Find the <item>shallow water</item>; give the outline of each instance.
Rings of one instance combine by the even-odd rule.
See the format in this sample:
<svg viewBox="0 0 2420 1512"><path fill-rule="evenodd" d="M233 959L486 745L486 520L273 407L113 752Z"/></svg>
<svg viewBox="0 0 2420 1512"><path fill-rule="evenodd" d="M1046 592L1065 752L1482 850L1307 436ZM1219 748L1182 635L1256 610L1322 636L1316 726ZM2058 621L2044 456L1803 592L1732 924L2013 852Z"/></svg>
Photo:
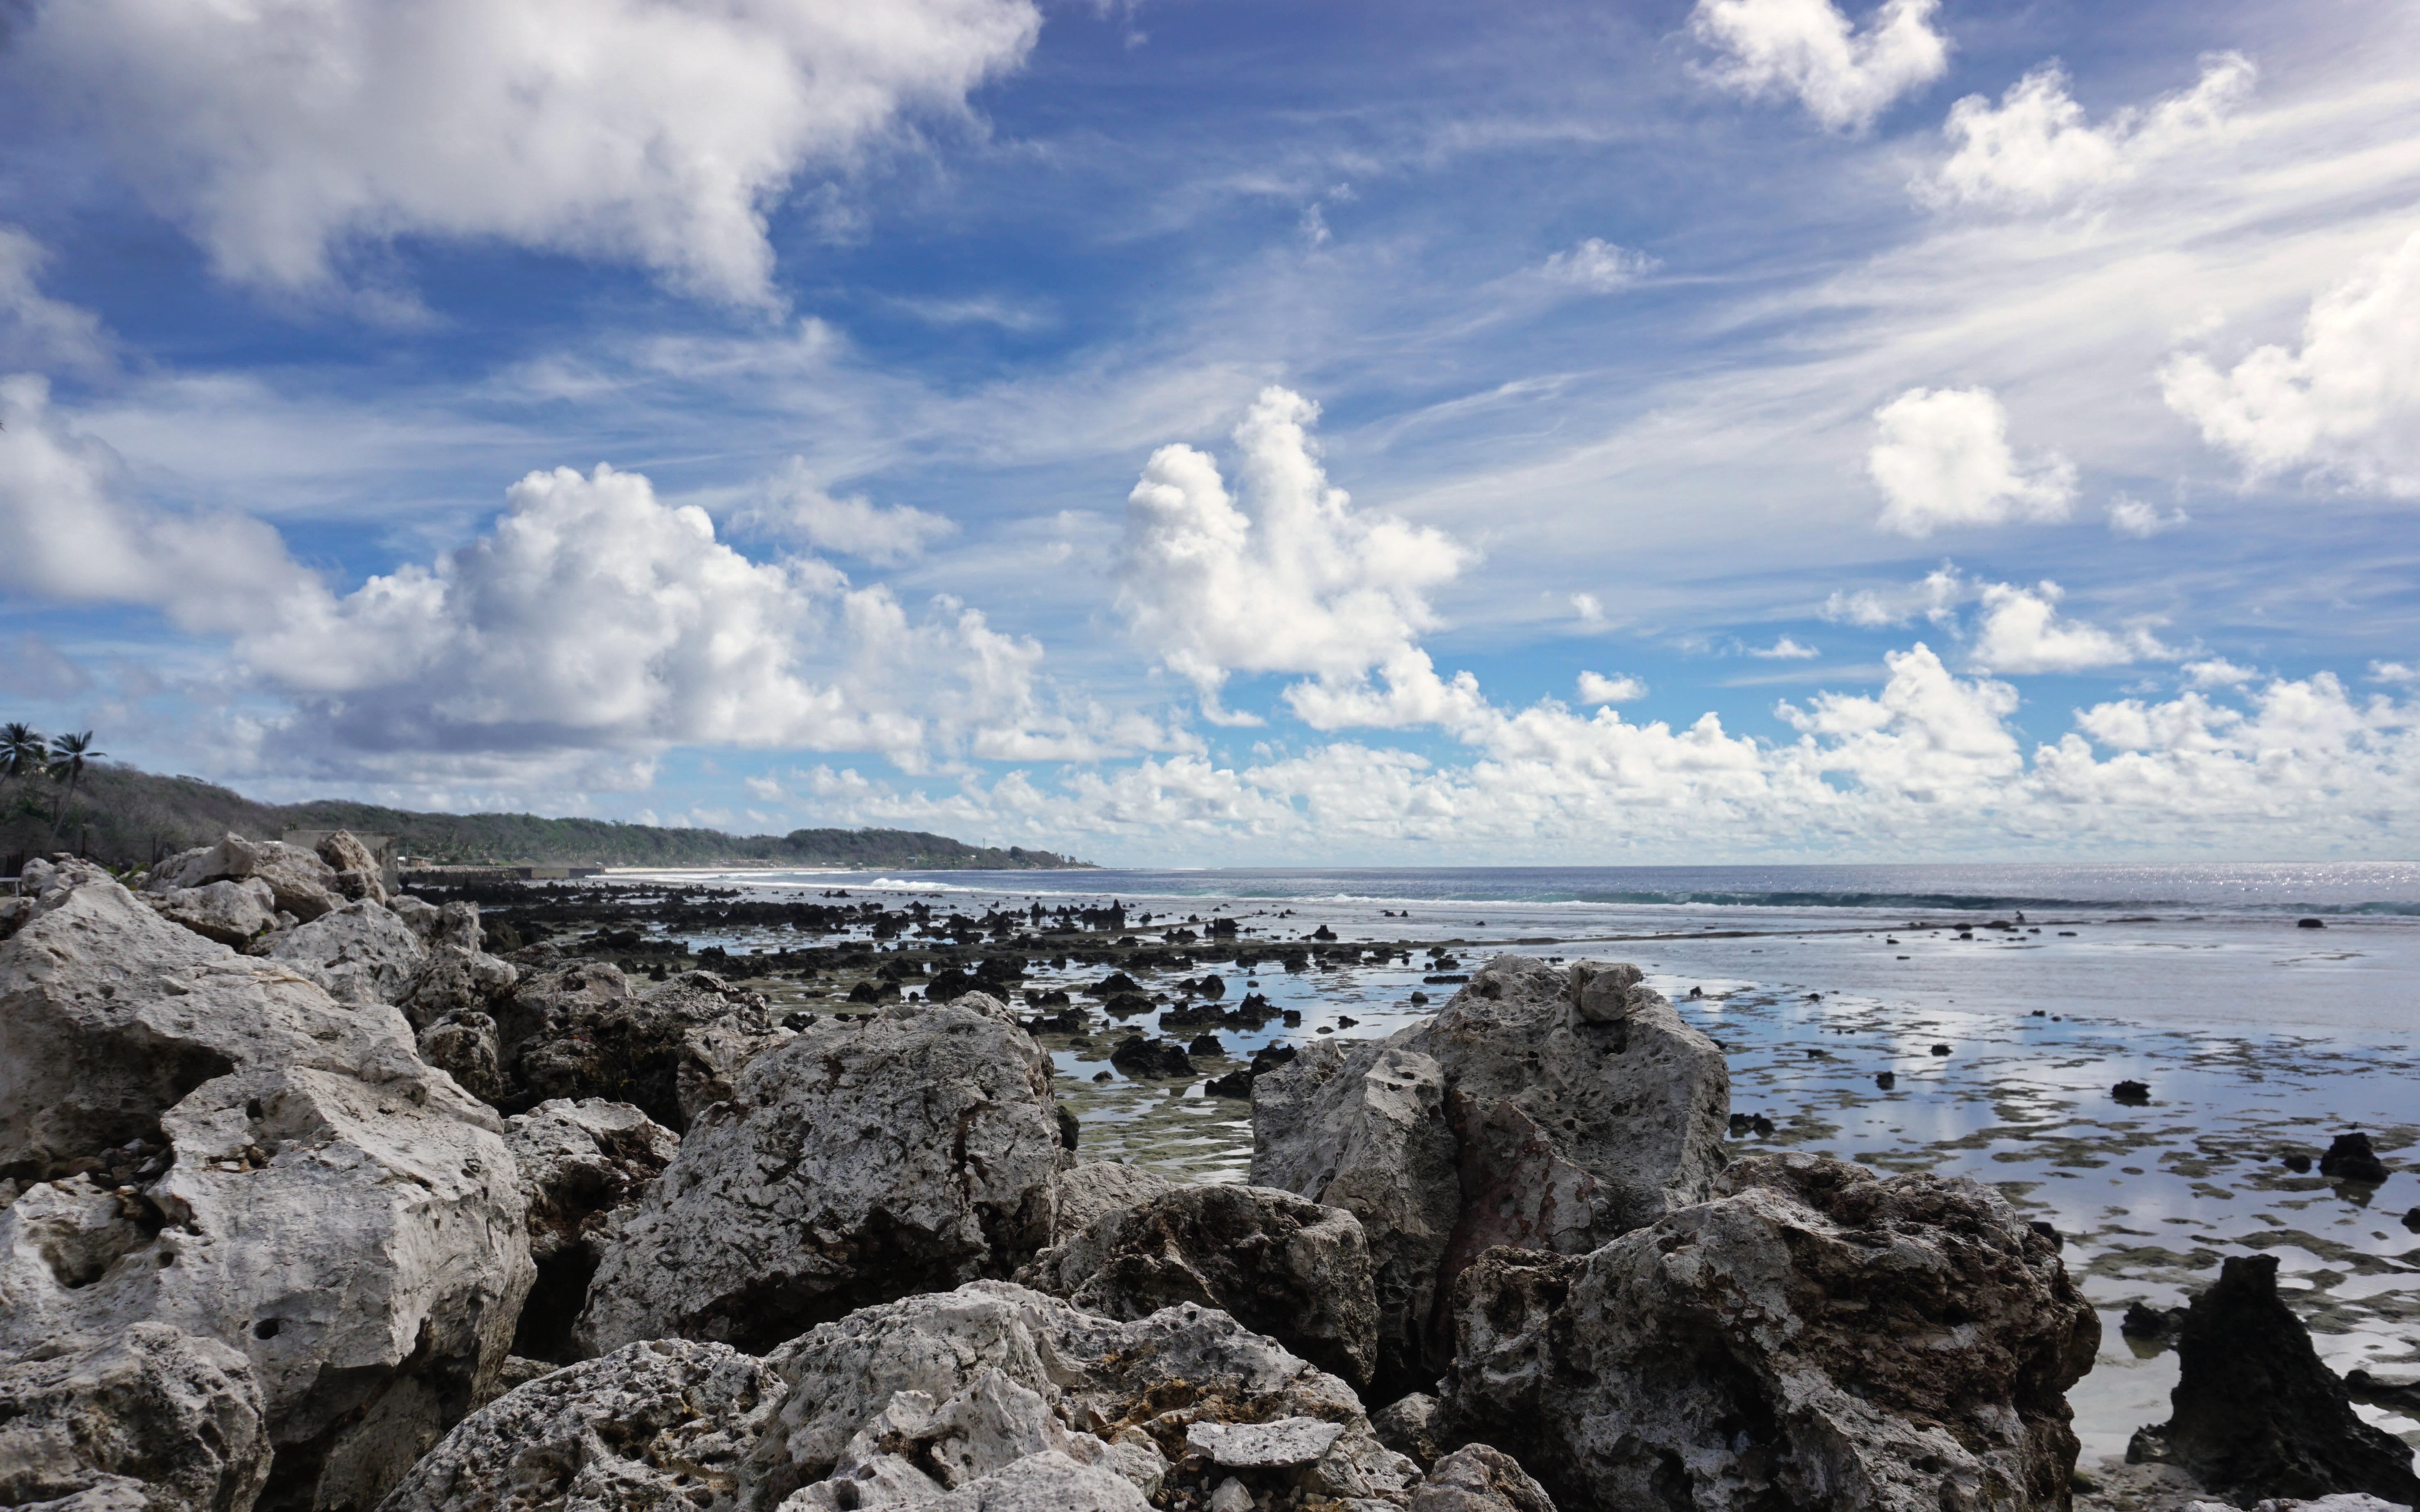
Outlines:
<svg viewBox="0 0 2420 1512"><path fill-rule="evenodd" d="M2327 1363L2400 1378L2420 1371L2420 1180L2401 1166L2420 1144L2420 1061L2408 1041L2420 1005L2420 867L2108 869L2095 896L2076 869L1765 869L1757 887L1706 887L1704 872L1640 887L1637 872L1506 874L1495 898L1467 898L1475 872L1357 874L1289 873L1286 896L1269 897L1271 873L1183 873L1176 896L1089 872L955 875L945 891L921 879L737 873L723 880L775 893L800 886L914 893L969 911L1079 894L1183 917L1225 910L1263 943L1292 940L1326 924L1346 941L1413 943L1411 963L1228 977L1228 1002L1253 989L1303 1014L1300 1027L1213 1031L1225 1048L1189 1083L1132 1080L1108 1065L1111 1036L1045 1036L1089 1157L1124 1159L1197 1180L1244 1180L1250 1157L1249 1103L1204 1096L1201 1084L1271 1042L1383 1037L1442 1005L1456 986L1423 983L1427 942L1455 940L1460 973L1504 949L1551 958L1631 960L1730 1056L1733 1110L1770 1118L1773 1134L1733 1140L1733 1149L1803 1148L1892 1171L1932 1170L1987 1180L2066 1237L2066 1259L2105 1323L2100 1364L2071 1394L2087 1460L2120 1452L2133 1427L2165 1419L2174 1356L2121 1339L2116 1323L2129 1302L2176 1305L2229 1254L2269 1252ZM2396 1174L2375 1189L2292 1174L2279 1157L2319 1154L2336 1132L2368 1132ZM2109 1091L2122 1078L2150 1085L2149 1106L2121 1106ZM1103 973L1044 970L1028 986L1083 986ZM2420 1443L2420 1423L2365 1406L2364 1414ZM1836 872L1923 872L1854 889ZM1638 902L1695 887L1739 902ZM1855 892L1890 895L1889 911L1835 901ZM1620 902L1540 895L1619 890Z"/></svg>

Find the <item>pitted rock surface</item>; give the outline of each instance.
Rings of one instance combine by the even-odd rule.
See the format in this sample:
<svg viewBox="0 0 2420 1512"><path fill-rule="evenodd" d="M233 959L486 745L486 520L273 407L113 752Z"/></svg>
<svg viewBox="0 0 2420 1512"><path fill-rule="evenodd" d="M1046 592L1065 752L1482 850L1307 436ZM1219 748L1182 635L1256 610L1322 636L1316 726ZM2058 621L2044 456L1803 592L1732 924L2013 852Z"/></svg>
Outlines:
<svg viewBox="0 0 2420 1512"><path fill-rule="evenodd" d="M1482 1251L1497 1244L1578 1255L1706 1196L1722 1168L1729 1090L1723 1054L1626 966L1587 962L1564 969L1511 954L1489 961L1440 1012L1385 1040L1347 1049L1326 1040L1254 1081L1252 1180L1352 1211L1366 1231L1378 1280L1380 1379L1399 1388L1432 1377L1453 1353L1448 1307L1453 1278Z"/></svg>
<svg viewBox="0 0 2420 1512"><path fill-rule="evenodd" d="M472 1512L475 1509L559 1509L563 1512L619 1512L635 1508L728 1508L741 1490L740 1467L781 1395L781 1381L761 1362L718 1344L659 1338L642 1342L520 1385L463 1420L387 1496L379 1512Z"/></svg>
<svg viewBox="0 0 2420 1512"><path fill-rule="evenodd" d="M857 1443L883 1414L955 1397L993 1373L1038 1401L1071 1437L1070 1456L1107 1456L1099 1461L1143 1488L1157 1477L1186 1474L1187 1431L1197 1423L1254 1424L1300 1417L1338 1429L1318 1462L1283 1472L1326 1490L1400 1506L1419 1476L1416 1465L1378 1444L1350 1387L1215 1309L1175 1306L1130 1323L1100 1318L1011 1283L985 1281L861 1310L795 1339L768 1358L789 1384L788 1396L756 1453L761 1506L868 1463ZM1208 1494L1218 1482L1196 1469L1187 1487L1168 1486L1165 1495ZM993 1392L1002 1402L1024 1399L1001 1387Z"/></svg>
<svg viewBox="0 0 2420 1512"><path fill-rule="evenodd" d="M1995 1192L1972 1180L1909 1174L1884 1180L1847 1163L1794 1154L1742 1162L1726 1180L1727 1192L1576 1258L1498 1248L1464 1273L1455 1297L1461 1351L1443 1395L1451 1435L1508 1449L1567 1506L1690 1505L1707 1512L1932 1512L2063 1505L2077 1449L2064 1392L2089 1368L2100 1338L2097 1318L2068 1277L2055 1249Z"/></svg>
<svg viewBox="0 0 2420 1512"><path fill-rule="evenodd" d="M1089 1228L1047 1251L1016 1274L1020 1283L1067 1299L1085 1311L1130 1320L1182 1303L1216 1307L1357 1386L1368 1383L1375 1364L1376 1303L1368 1246L1358 1223L1349 1212L1271 1188L1217 1183L1177 1187L1098 1219Z"/></svg>
<svg viewBox="0 0 2420 1512"><path fill-rule="evenodd" d="M659 1124L682 1133L704 1109L733 1095L733 1078L744 1064L784 1038L771 1026L764 996L731 985L710 972L688 971L638 995L618 968L586 962L537 973L495 1010L507 1091L504 1105L516 1110L555 1098L604 1097L636 1105Z"/></svg>
<svg viewBox="0 0 2420 1512"><path fill-rule="evenodd" d="M679 1153L608 1247L577 1332L583 1350L597 1353L639 1337L677 1335L764 1349L859 1305L1012 1271L1047 1240L1059 1146L1047 1058L998 1003L972 993L943 1009L894 1008L868 1017L827 1019L754 1059L739 1073L729 1100L710 1106L684 1134Z"/></svg>
<svg viewBox="0 0 2420 1512"><path fill-rule="evenodd" d="M271 1454L259 1393L243 1356L215 1340L194 1337L162 1322L131 1323L118 1336L78 1352L0 1356L0 1505L23 1506L74 1497L79 1507L123 1496L135 1507L188 1509L192 1512L242 1512L253 1505L269 1473Z"/></svg>
<svg viewBox="0 0 2420 1512"><path fill-rule="evenodd" d="M507 1141L515 1158L528 1211L531 1252L538 1275L520 1315L513 1353L526 1358L564 1362L573 1358L570 1334L614 1226L635 1209L643 1193L677 1153L680 1138L630 1105L599 1100L552 1100L509 1120Z"/></svg>
<svg viewBox="0 0 2420 1512"><path fill-rule="evenodd" d="M344 1006L283 963L241 956L168 922L103 874L52 879L39 914L0 947L0 1170L30 1185L0 1214L0 1352L91 1350L150 1320L239 1351L248 1362L276 1456L264 1505L333 1508L366 1504L470 1406L482 1377L501 1365L531 1273L522 1200L497 1116L417 1058L403 1017L386 1005ZM87 1174L135 1142L160 1152L104 1190Z"/></svg>

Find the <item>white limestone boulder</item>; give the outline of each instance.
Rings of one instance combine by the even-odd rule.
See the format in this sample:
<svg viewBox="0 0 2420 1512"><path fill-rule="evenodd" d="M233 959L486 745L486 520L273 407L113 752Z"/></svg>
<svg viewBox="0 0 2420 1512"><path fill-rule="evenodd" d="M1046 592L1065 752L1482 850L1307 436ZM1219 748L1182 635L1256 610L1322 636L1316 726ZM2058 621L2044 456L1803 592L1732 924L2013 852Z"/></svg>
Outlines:
<svg viewBox="0 0 2420 1512"><path fill-rule="evenodd" d="M1450 1361L1453 1345L1445 1306L1454 1277L1487 1247L1512 1245L1577 1255L1706 1196L1723 1165L1729 1078L1721 1051L1625 967L1591 962L1566 969L1510 954L1488 962L1440 1012L1385 1040L1348 1047L1323 1041L1254 1080L1252 1180L1352 1211L1366 1232L1377 1277L1381 1376L1400 1387L1425 1380Z"/></svg>
<svg viewBox="0 0 2420 1512"><path fill-rule="evenodd" d="M1450 1436L1508 1449L1566 1506L1690 1505L1707 1512L1959 1512L2064 1504L2077 1450L2064 1392L2091 1366L2100 1325L2055 1251L1995 1191L1969 1180L1909 1174L1882 1180L1861 1166L1791 1154L1741 1162L1713 1201L1678 1211L1581 1258L1497 1248L1462 1274L1454 1302L1460 1350L1442 1394Z"/></svg>
<svg viewBox="0 0 2420 1512"><path fill-rule="evenodd" d="M532 1273L522 1200L498 1118L414 1055L410 1027L392 1007L341 1004L285 964L242 956L170 923L106 878L86 878L0 946L0 1161L30 1182L0 1216L0 1352L91 1350L148 1320L238 1350L249 1364L275 1454L270 1487L281 1504L334 1508L366 1504L470 1406L482 1377L500 1365Z"/></svg>
<svg viewBox="0 0 2420 1512"><path fill-rule="evenodd" d="M1369 1383L1375 1364L1377 1314L1373 1271L1362 1227L1349 1212L1275 1189L1225 1182L1173 1188L1109 1214L1050 1248L1016 1273L1017 1281L1104 1316L1133 1320L1180 1303L1218 1308L1357 1387Z"/></svg>
<svg viewBox="0 0 2420 1512"><path fill-rule="evenodd" d="M738 1074L730 1099L708 1107L684 1134L680 1151L608 1247L577 1332L584 1351L600 1353L640 1337L709 1337L761 1350L859 1304L1013 1271L1047 1240L1059 1147L1047 1057L1020 1028L963 1000L939 1009L896 1008L863 1018L829 1018L759 1057Z"/></svg>
<svg viewBox="0 0 2420 1512"><path fill-rule="evenodd" d="M222 881L149 896L151 903L163 918L215 942L240 949L276 926L277 909L269 885L256 877L238 881Z"/></svg>
<svg viewBox="0 0 2420 1512"><path fill-rule="evenodd" d="M783 1394L783 1381L766 1364L719 1344L668 1339L641 1342L520 1385L463 1420L385 1498L379 1512L460 1512L473 1508L547 1508L568 1512L619 1512L639 1508L733 1507L741 1491L740 1468Z"/></svg>
<svg viewBox="0 0 2420 1512"><path fill-rule="evenodd" d="M86 1349L70 1352L45 1346L0 1357L0 1505L104 1504L117 1498L158 1512L247 1512L267 1480L271 1449L264 1426L260 1395L244 1356L214 1340L192 1336L162 1322L140 1321Z"/></svg>

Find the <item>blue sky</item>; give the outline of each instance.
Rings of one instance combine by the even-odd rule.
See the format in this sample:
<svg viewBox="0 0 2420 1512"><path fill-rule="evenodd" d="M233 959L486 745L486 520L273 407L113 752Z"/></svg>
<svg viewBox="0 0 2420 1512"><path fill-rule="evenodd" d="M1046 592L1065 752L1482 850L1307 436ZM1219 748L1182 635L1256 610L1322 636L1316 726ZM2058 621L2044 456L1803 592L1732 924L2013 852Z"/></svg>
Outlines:
<svg viewBox="0 0 2420 1512"><path fill-rule="evenodd" d="M0 16L0 703L51 730L91 727L115 756L282 798L324 795L760 828L891 823L1137 864L1590 862L2074 856L2407 856L2420 851L2420 79L2408 8L1704 0L1623 7L777 0L39 1Z"/></svg>

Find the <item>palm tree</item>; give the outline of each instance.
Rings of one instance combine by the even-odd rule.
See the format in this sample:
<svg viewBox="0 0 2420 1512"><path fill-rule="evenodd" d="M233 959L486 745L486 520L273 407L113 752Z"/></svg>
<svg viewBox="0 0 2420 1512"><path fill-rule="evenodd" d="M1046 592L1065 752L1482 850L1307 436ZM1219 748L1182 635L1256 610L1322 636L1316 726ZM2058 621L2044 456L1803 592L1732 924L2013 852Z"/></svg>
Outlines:
<svg viewBox="0 0 2420 1512"><path fill-rule="evenodd" d="M11 722L0 726L0 794L16 782L48 768L49 749L46 738L25 722ZM5 810L0 810L0 822L5 822Z"/></svg>
<svg viewBox="0 0 2420 1512"><path fill-rule="evenodd" d="M106 754L92 748L93 732L87 732L57 737L52 742L48 755L48 771L54 779L63 779L66 785L54 806L48 844L55 845L57 831L67 804L71 801L87 762L104 759Z"/></svg>

